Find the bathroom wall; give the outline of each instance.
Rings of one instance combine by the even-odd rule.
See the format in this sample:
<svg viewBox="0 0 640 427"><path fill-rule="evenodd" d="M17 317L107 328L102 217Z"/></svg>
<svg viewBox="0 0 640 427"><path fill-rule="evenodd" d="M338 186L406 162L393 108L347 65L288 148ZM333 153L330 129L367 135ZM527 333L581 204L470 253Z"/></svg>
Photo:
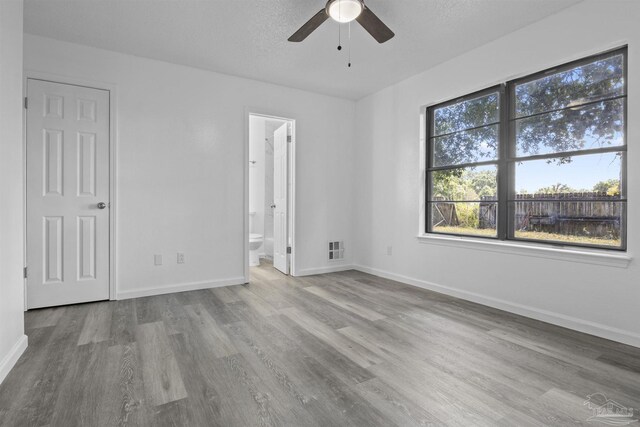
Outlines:
<svg viewBox="0 0 640 427"><path fill-rule="evenodd" d="M249 210L250 214L249 225L249 232L264 235L265 201L265 189L264 185L265 169L265 142L266 118L257 116L250 117L249 172Z"/></svg>

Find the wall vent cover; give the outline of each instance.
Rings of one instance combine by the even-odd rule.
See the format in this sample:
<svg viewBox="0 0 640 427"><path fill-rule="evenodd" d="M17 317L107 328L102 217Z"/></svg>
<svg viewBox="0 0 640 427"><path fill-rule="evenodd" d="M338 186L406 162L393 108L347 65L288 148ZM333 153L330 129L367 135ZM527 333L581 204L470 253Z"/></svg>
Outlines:
<svg viewBox="0 0 640 427"><path fill-rule="evenodd" d="M344 259L344 241L329 241L328 244L328 260L331 261L340 260Z"/></svg>

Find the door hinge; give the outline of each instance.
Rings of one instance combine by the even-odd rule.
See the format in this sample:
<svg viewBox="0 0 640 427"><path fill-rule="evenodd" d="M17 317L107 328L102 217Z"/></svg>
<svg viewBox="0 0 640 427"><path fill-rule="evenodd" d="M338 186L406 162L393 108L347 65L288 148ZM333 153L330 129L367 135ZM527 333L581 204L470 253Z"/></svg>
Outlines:
<svg viewBox="0 0 640 427"><path fill-rule="evenodd" d="M290 143L292 142L292 137L291 135L287 135L287 142Z"/></svg>
<svg viewBox="0 0 640 427"><path fill-rule="evenodd" d="M287 254L291 254L292 253L292 249L291 246L288 246L286 252Z"/></svg>
<svg viewBox="0 0 640 427"><path fill-rule="evenodd" d="M25 279L28 278L28 268L26 267L24 267L23 275Z"/></svg>
<svg viewBox="0 0 640 427"><path fill-rule="evenodd" d="M25 97L24 100L24 108L27 109L28 109L28 97Z"/></svg>

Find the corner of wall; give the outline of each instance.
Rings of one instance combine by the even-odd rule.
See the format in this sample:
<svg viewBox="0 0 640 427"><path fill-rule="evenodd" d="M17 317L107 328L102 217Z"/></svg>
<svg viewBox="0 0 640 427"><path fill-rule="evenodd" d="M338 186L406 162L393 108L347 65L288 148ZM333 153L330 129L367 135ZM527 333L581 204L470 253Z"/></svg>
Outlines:
<svg viewBox="0 0 640 427"><path fill-rule="evenodd" d="M24 257L23 242L24 238L23 185L23 124L22 93L23 79L23 0L0 1L0 59L0 118L0 199L2 203L0 214L0 303L0 382L15 364L27 345L27 339L24 333L24 292L23 269Z"/></svg>

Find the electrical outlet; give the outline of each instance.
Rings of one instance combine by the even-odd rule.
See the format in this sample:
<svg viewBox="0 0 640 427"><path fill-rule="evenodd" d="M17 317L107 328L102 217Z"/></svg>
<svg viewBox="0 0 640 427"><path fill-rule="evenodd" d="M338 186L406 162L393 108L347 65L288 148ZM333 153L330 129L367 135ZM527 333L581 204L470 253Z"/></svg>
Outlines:
<svg viewBox="0 0 640 427"><path fill-rule="evenodd" d="M387 255L390 256L392 255L393 248L391 247L393 246L387 246Z"/></svg>
<svg viewBox="0 0 640 427"><path fill-rule="evenodd" d="M185 257L184 253L178 252L177 255L177 263L180 264L184 264L185 262Z"/></svg>
<svg viewBox="0 0 640 427"><path fill-rule="evenodd" d="M162 265L162 255L158 254L157 254L155 255L154 256L154 265L158 266Z"/></svg>

